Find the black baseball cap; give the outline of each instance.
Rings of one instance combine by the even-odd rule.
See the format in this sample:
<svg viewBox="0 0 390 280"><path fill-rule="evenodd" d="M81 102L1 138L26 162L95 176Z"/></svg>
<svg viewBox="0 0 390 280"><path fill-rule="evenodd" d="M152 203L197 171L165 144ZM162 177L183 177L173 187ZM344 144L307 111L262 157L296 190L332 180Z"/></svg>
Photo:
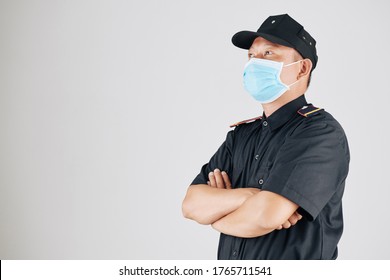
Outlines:
<svg viewBox="0 0 390 280"><path fill-rule="evenodd" d="M313 70L316 66L318 59L316 48L316 40L305 30L303 26L296 21L287 14L269 16L261 25L256 32L250 31L241 31L236 33L232 38L232 43L236 46L243 49L249 49L254 41L257 37L262 37L267 40L277 44L293 48L301 54L303 58L307 58L311 60L313 64Z"/></svg>

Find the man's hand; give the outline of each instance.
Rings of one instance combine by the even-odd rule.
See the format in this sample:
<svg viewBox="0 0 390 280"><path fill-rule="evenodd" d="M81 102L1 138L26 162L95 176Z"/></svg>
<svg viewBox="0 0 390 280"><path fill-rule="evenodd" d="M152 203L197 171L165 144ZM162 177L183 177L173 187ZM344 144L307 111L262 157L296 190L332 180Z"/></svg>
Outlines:
<svg viewBox="0 0 390 280"><path fill-rule="evenodd" d="M286 229L290 228L290 227L295 225L302 217L302 215L300 215L297 211L292 214L292 215L288 220L277 228L277 230Z"/></svg>
<svg viewBox="0 0 390 280"><path fill-rule="evenodd" d="M228 174L224 171L221 172L218 168L211 172L209 174L209 181L206 183L211 187L219 189L223 189L232 190L232 185ZM242 189L237 189L235 190L240 190L245 192L246 194L246 198L248 198L255 194L256 194L261 191L260 189L256 188L240 188Z"/></svg>
<svg viewBox="0 0 390 280"><path fill-rule="evenodd" d="M221 172L219 169L215 169L214 172L210 172L209 175L209 181L206 183L210 186L215 188L224 189L232 189L231 183L227 173L224 171Z"/></svg>

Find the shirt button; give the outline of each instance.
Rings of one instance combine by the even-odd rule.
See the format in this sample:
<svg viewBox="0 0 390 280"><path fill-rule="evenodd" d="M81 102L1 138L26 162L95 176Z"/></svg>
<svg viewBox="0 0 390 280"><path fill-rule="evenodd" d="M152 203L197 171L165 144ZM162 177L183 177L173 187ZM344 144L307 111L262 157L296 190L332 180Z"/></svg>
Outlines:
<svg viewBox="0 0 390 280"><path fill-rule="evenodd" d="M255 160L258 160L259 159L259 155L255 155Z"/></svg>
<svg viewBox="0 0 390 280"><path fill-rule="evenodd" d="M235 249L232 254L235 258L237 255L237 251Z"/></svg>
<svg viewBox="0 0 390 280"><path fill-rule="evenodd" d="M258 183L260 184L258 185L262 185L264 182L264 180L263 179L259 179Z"/></svg>
<svg viewBox="0 0 390 280"><path fill-rule="evenodd" d="M263 126L267 126L268 124L268 122L267 121L263 121Z"/></svg>

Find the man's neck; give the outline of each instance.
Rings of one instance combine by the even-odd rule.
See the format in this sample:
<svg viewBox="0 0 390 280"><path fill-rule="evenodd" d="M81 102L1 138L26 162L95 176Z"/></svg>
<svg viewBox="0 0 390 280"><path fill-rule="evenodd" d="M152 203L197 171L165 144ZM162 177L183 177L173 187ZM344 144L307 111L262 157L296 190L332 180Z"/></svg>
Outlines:
<svg viewBox="0 0 390 280"><path fill-rule="evenodd" d="M266 117L268 117L271 115L280 108L284 106L286 104L294 100L300 96L304 94L304 92L298 93L286 92L280 97L276 100L270 103L264 104L262 104L263 110Z"/></svg>

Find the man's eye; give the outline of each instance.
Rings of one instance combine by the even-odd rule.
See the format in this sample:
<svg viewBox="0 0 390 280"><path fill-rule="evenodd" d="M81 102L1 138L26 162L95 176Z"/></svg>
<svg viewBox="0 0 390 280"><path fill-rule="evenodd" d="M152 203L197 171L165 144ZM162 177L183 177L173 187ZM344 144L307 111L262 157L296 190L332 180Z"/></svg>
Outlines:
<svg viewBox="0 0 390 280"><path fill-rule="evenodd" d="M264 52L264 55L269 55L273 54L272 51L271 51L268 50Z"/></svg>
<svg viewBox="0 0 390 280"><path fill-rule="evenodd" d="M248 58L252 58L255 57L253 53L249 53L248 56Z"/></svg>

